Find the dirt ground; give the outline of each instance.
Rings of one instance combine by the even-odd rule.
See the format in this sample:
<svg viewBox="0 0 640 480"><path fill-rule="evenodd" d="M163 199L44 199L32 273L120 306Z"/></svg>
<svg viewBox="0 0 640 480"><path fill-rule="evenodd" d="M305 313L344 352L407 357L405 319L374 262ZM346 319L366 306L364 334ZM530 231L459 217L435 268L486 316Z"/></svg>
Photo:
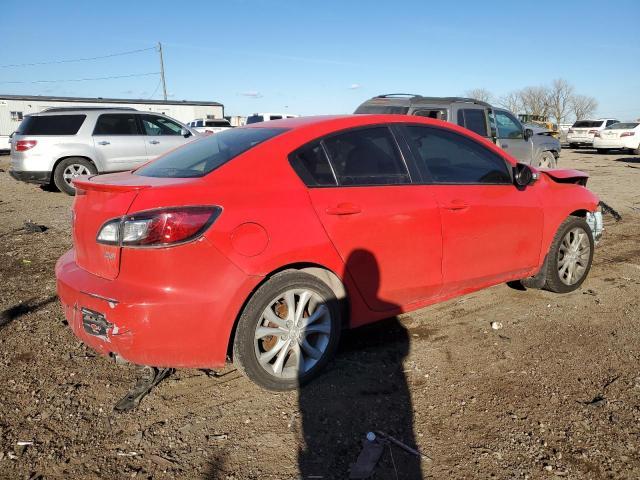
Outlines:
<svg viewBox="0 0 640 480"><path fill-rule="evenodd" d="M56 260L70 245L70 197L14 181L8 175L8 157L0 157L0 256L0 478L127 478L250 479L347 478L349 466L358 456L366 431L383 431L428 455L421 461L395 447L386 446L373 479L448 478L588 478L640 478L640 170L640 159L625 155L600 155L588 150L564 151L559 166L583 169L592 175L588 185L623 216L619 223L607 215L605 238L597 249L592 272L581 289L565 296L537 290L520 291L501 285L348 334L335 361L321 378L297 392L275 394L262 391L229 367L219 378L197 370L180 370L164 381L132 413L114 413L113 406L135 380L135 368L96 355L73 338L57 302L53 269ZM45 233L27 233L21 229L26 219L49 227ZM490 328L493 321L503 323L500 330Z"/></svg>

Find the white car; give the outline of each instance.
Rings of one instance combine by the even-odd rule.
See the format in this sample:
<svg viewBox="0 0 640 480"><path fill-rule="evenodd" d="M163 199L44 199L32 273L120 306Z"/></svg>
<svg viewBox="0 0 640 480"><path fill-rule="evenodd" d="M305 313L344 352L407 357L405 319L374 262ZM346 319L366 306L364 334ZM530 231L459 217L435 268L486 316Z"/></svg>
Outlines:
<svg viewBox="0 0 640 480"><path fill-rule="evenodd" d="M578 148L581 146L592 146L594 137L596 133L620 121L616 119L606 118L605 119L589 120L577 120L567 132L567 141L571 148Z"/></svg>
<svg viewBox="0 0 640 480"><path fill-rule="evenodd" d="M299 115L276 113L255 113L248 117L246 123L247 124L257 123L265 121L270 121L283 119L288 118L295 118Z"/></svg>
<svg viewBox="0 0 640 480"><path fill-rule="evenodd" d="M201 133L208 134L217 133L228 129L233 128L228 120L224 119L209 119L199 118L201 119L196 119L186 124L193 129Z"/></svg>
<svg viewBox="0 0 640 480"><path fill-rule="evenodd" d="M603 130L596 133L593 142L593 147L600 153L605 153L609 150L615 149L630 150L636 155L640 155L640 122L630 122L628 123L617 123L608 127Z"/></svg>

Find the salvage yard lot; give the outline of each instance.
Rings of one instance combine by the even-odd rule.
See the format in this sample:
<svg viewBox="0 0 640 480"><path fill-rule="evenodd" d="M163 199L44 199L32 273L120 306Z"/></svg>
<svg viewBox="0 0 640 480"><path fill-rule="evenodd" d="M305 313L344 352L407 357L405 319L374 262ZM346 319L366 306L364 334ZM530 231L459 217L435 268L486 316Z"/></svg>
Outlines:
<svg viewBox="0 0 640 480"><path fill-rule="evenodd" d="M247 479L347 478L349 465L356 460L366 431L380 430L418 448L431 459L420 462L397 448L386 448L373 479L414 478L419 467L424 478L640 478L640 187L640 158L624 154L600 155L590 150L564 150L558 167L582 169L590 174L589 187L623 216L620 223L605 215L606 235L596 251L591 274L580 290L565 296L535 290L521 291L500 285L346 335L339 354L323 376L299 392L267 393L229 367L219 378L197 370L181 370L161 383L133 413L117 414L111 409L135 380L135 369L98 356L78 342L66 325L55 295L54 265L58 257L70 247L70 197L11 180L8 174L8 156L0 157L0 250L0 478L86 478L101 477ZM27 233L22 227L26 220L49 227L44 233ZM491 322L503 324L501 329L492 329Z"/></svg>

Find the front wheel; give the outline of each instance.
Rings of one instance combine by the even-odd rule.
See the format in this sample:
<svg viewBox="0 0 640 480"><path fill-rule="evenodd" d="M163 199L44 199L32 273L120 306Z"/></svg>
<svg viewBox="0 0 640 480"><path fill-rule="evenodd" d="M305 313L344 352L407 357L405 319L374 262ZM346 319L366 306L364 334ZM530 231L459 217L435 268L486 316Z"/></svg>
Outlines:
<svg viewBox="0 0 640 480"><path fill-rule="evenodd" d="M545 288L556 293L567 293L578 289L586 278L592 265L594 242L591 230L584 218L570 216L561 224L555 236L547 258Z"/></svg>
<svg viewBox="0 0 640 480"><path fill-rule="evenodd" d="M538 168L556 168L557 162L553 152L549 151L545 151L541 153L541 154L538 160Z"/></svg>
<svg viewBox="0 0 640 480"><path fill-rule="evenodd" d="M84 158L76 157L71 157L63 160L57 165L53 174L53 180L56 187L61 191L69 195L75 195L75 189L72 183L73 179L79 176L86 175L93 175L97 173L97 170L92 162Z"/></svg>
<svg viewBox="0 0 640 480"><path fill-rule="evenodd" d="M307 382L318 375L335 353L339 340L341 324L340 315L341 309L333 292L326 284L314 276L296 271L286 271L275 275L255 292L244 309L238 323L233 344L233 360L236 367L255 383L268 390L280 391L293 389Z"/></svg>

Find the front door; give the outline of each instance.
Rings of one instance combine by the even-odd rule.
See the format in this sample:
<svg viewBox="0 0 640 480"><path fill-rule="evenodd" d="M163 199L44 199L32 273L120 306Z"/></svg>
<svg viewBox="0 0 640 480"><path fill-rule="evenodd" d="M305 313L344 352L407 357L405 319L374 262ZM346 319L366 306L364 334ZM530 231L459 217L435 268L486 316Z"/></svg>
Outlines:
<svg viewBox="0 0 640 480"><path fill-rule="evenodd" d="M320 156L327 154L331 162L331 178L335 178L335 185L330 188L309 188L309 194L317 214L334 246L345 263L348 272L368 306L374 311L389 311L439 294L441 286L441 254L442 250L439 209L434 198L425 197L417 184L412 186L410 176L394 137L387 126L378 126L362 129L350 130L324 139L318 151Z"/></svg>
<svg viewBox="0 0 640 480"><path fill-rule="evenodd" d="M193 140L193 136L184 137L182 134L183 126L165 117L151 114L141 115L142 126L145 136L145 140L148 160L152 160L165 153L181 146Z"/></svg>
<svg viewBox="0 0 640 480"><path fill-rule="evenodd" d="M522 163L531 164L533 152L533 143L531 139L525 141L524 129L521 123L512 115L508 112L501 110L494 110L494 117L496 121L497 131L497 144L508 153Z"/></svg>
<svg viewBox="0 0 640 480"><path fill-rule="evenodd" d="M425 188L437 200L441 215L443 243L443 295L475 288L480 284L498 281L527 272L538 264L542 238L543 214L537 195L531 188L519 189L513 185L509 166L502 157L481 144L455 132L439 128L410 125L404 129L408 141L415 152L420 169L427 182Z"/></svg>
<svg viewBox="0 0 640 480"><path fill-rule="evenodd" d="M97 120L93 135L93 140L97 162L101 167L101 171L108 172L130 170L134 168L145 161L147 157L144 138L139 129L135 114L125 113L101 114Z"/></svg>

